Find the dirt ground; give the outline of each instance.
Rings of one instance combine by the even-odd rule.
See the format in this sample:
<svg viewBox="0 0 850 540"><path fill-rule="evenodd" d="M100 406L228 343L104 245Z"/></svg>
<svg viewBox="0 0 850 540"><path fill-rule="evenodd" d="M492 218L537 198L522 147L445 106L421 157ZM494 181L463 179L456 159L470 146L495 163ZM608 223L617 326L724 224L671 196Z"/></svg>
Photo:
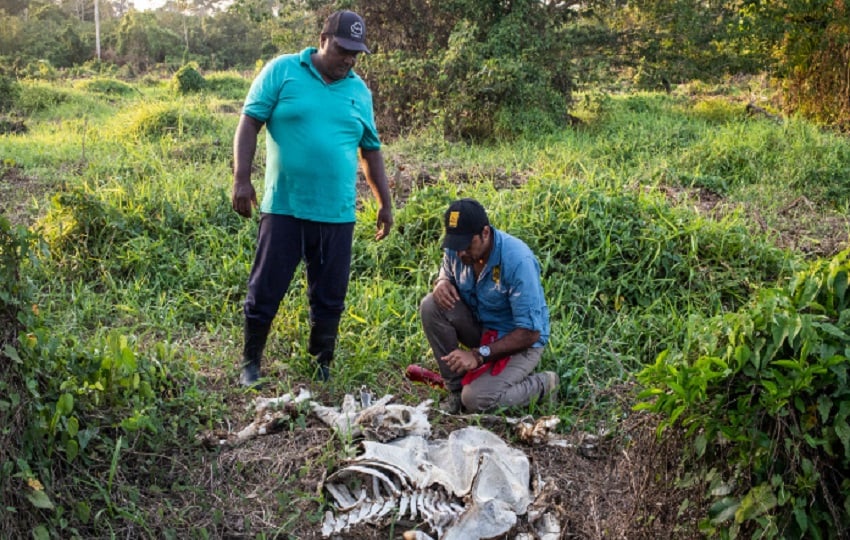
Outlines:
<svg viewBox="0 0 850 540"><path fill-rule="evenodd" d="M628 413L609 434L597 435L577 429L558 435L562 446L545 445L531 446L517 439L511 426L496 415L446 415L433 408L428 416L432 426L431 440L446 438L451 431L471 425L488 428L514 447L523 450L529 458L534 488L534 508L554 515L562 526L561 539L616 539L696 538L696 516L705 510L699 507L705 486L678 487L681 439L671 432L659 439L656 435L657 419L647 413ZM318 502L324 480L344 454L343 441L307 411L304 416L274 434L256 437L237 447L211 450L203 467L194 467L193 480L207 492L221 494L220 508L225 510L217 524L205 519L200 524L226 538L252 537L258 529L269 531L283 526L278 493L288 494L292 518L285 528L289 538L320 539L323 511ZM391 523L382 528L362 524L341 537L346 539L401 538L402 532L415 524ZM421 385L409 383L398 391L399 401L416 404L427 398L430 392ZM609 390L606 399L617 401L626 412L634 401L633 387L625 385ZM533 530L525 514L505 539ZM246 413L241 424L233 428L238 431L253 419ZM248 402L234 405L231 410L246 410Z"/></svg>

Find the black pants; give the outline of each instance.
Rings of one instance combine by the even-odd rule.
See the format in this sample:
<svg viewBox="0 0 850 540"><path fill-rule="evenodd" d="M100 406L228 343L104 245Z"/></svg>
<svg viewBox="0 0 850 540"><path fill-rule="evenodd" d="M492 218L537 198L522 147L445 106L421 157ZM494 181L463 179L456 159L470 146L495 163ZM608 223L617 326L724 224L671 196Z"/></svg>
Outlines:
<svg viewBox="0 0 850 540"><path fill-rule="evenodd" d="M305 261L311 321L338 320L343 310L349 280L354 223L339 224L314 222L283 215L263 214L260 219L256 252L248 283L248 290L244 305L245 319L261 324L270 324L278 311L280 302L287 291L299 262Z"/></svg>

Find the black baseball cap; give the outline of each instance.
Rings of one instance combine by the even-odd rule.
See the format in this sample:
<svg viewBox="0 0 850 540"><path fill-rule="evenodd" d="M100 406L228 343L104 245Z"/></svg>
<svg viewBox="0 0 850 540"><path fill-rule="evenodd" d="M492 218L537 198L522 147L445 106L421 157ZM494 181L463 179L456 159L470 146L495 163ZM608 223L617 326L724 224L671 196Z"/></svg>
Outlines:
<svg viewBox="0 0 850 540"><path fill-rule="evenodd" d="M475 235L480 234L484 227L490 224L484 207L476 200L469 198L464 198L451 203L444 216L445 234L442 243L442 248L460 251L467 248Z"/></svg>
<svg viewBox="0 0 850 540"><path fill-rule="evenodd" d="M365 43L365 39L366 29L364 20L357 14L351 11L344 10L335 12L328 17L325 22L323 27L322 34L329 34L335 37L338 44L345 49L353 51L359 51L371 54Z"/></svg>

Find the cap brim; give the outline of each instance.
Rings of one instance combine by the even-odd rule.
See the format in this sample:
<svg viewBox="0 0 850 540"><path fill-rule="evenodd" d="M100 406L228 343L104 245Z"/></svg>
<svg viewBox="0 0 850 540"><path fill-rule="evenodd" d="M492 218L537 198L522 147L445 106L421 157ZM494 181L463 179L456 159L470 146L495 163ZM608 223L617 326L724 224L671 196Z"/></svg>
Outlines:
<svg viewBox="0 0 850 540"><path fill-rule="evenodd" d="M347 50L352 51L364 52L371 55L371 52L364 43L344 38L336 37L335 35L335 40L339 46Z"/></svg>
<svg viewBox="0 0 850 540"><path fill-rule="evenodd" d="M465 234L461 235L457 234L446 234L442 243L442 249L450 249L454 251L459 251L464 250L469 246L475 234Z"/></svg>

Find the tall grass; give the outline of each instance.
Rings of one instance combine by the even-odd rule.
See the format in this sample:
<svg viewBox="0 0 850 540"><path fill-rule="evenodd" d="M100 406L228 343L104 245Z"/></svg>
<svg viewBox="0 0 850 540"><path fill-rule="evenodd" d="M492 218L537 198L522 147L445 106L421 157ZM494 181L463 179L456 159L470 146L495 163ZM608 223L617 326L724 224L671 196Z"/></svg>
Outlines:
<svg viewBox="0 0 850 540"><path fill-rule="evenodd" d="M429 290L439 264L442 211L456 197L473 196L484 202L495 226L525 240L539 256L552 318L552 338L542 364L561 373L563 402L555 412L567 427L576 424L575 409L598 406L598 422L608 419L598 391L627 380L665 349L685 349L693 322L737 310L759 289L779 283L804 263L801 256L778 248L739 211L713 218L667 197L666 189L699 187L722 195L731 203L775 207L778 199L805 195L826 208L846 208L849 193L845 184L850 158L845 141L794 120L783 125L747 118L739 105L713 102L708 106L684 96L641 94L586 101L585 125L555 135L481 147L447 143L429 132L390 143L385 149L391 172L397 167L426 176L397 207L394 233L383 242L374 242L375 202L364 198L355 233L352 278L329 392L340 395L364 383L381 393L403 390L405 364L433 362L416 315L419 301ZM35 288L31 301L38 314L29 331L38 338L24 350L36 362L52 362L51 380L36 374L39 402L55 404L67 391L77 392L74 407L61 407L51 436L78 441L83 429L99 427L108 468L123 467L119 448L184 446L196 431L215 423L222 396L195 384L194 370L220 370L233 380L240 342L241 304L252 259L257 221L240 219L230 208L230 144L239 108L221 106L236 95L231 75L216 79L224 94L174 98L158 87L113 96L85 86L62 90L61 109L49 108L31 117L27 136L0 135L0 152L5 162L52 186L36 200L31 227L45 242L35 262L20 261L23 275ZM282 304L268 348L268 366L283 388L311 374L303 276L297 276ZM102 388L110 408L95 414L97 393L78 392L83 379L93 385L111 373L96 366L114 365L120 358L130 385ZM73 487L115 519L144 521L141 508L112 508L109 497L83 482ZM167 399L147 391L159 387L198 413L166 421ZM81 518L72 518L75 530L103 534L107 522ZM33 478L51 467L48 458L35 453L27 456ZM59 523L54 512L43 509L20 527ZM67 463L97 467L97 458L64 456ZM262 194L262 144L254 183ZM174 384L173 375L190 382L187 391ZM80 429L61 429L73 416ZM76 354L89 360L78 364L68 360Z"/></svg>

